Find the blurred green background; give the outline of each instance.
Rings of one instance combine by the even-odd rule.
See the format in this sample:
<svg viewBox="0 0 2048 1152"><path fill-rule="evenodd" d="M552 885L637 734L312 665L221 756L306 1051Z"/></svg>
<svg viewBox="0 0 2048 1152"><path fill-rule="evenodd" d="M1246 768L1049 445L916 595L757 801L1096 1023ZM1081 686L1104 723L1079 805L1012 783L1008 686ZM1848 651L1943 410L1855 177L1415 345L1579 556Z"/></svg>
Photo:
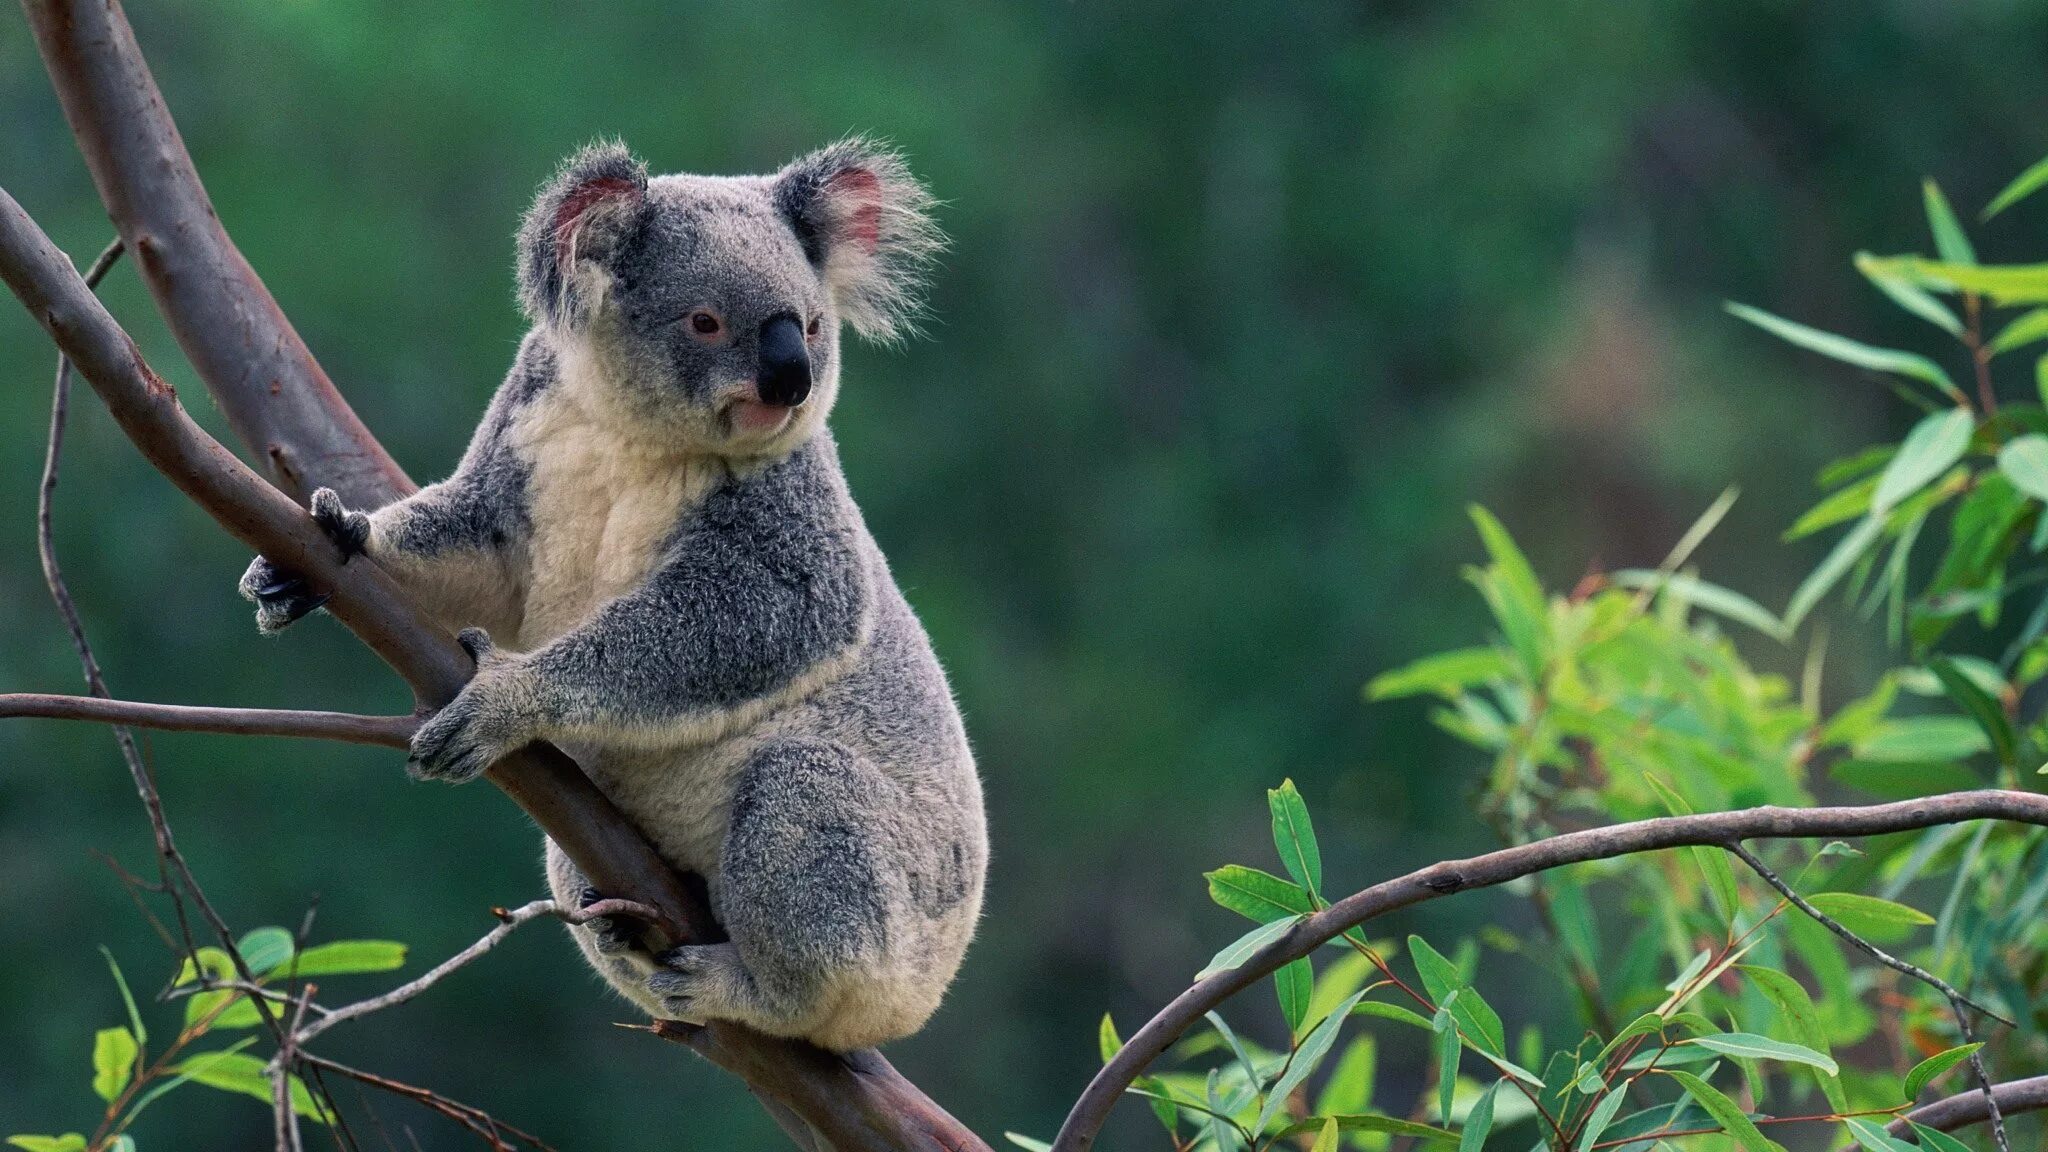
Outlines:
<svg viewBox="0 0 2048 1152"><path fill-rule="evenodd" d="M1778 346L1719 312L1729 296L1880 343L1937 348L1848 269L1852 250L1924 248L1920 177L1972 208L2048 149L2048 9L2027 3L1575 2L1030 3L404 4L330 0L136 1L129 12L224 220L337 382L416 478L447 471L516 346L510 235L532 189L561 156L597 134L620 134L659 170L760 171L854 129L893 138L941 198L953 247L933 285L931 337L897 352L854 349L835 423L857 496L952 674L986 777L995 848L984 932L950 1001L926 1032L891 1051L906 1073L980 1132L1050 1132L1095 1065L1094 1022L1106 1007L1130 1028L1242 926L1206 901L1199 871L1229 860L1270 864L1261 788L1294 776L1318 817L1333 886L1353 887L1489 840L1465 809L1476 766L1409 705L1364 708L1358 685L1384 667L1478 638L1483 616L1457 570L1477 554L1463 505L1494 506L1557 586L1595 565L1650 563L1728 482L1746 497L1701 557L1713 577L1778 606L1825 544L1776 545L1823 460L1899 429L1909 413L1865 378ZM236 925L295 924L317 893L318 935L402 938L421 968L489 927L487 910L539 892L538 840L516 809L487 790L408 785L395 753L166 734L147 741L182 845ZM773 1129L736 1084L677 1048L610 1027L627 1018L553 928L533 928L419 1003L332 1035L327 1053L479 1104L567 1149L774 1147ZM105 731L16 720L0 727L0 1118L6 1131L91 1128L89 1034L121 1013L94 946L105 942L152 987L166 959L94 849L148 869L146 826ZM403 689L329 620L262 642L232 588L247 556L139 461L89 395L81 401L59 505L61 551L117 694L168 701L402 710ZM77 667L40 586L32 515L52 354L19 309L0 311L0 688L74 691ZM0 180L82 264L110 234L19 15L0 12ZM144 1147L254 1147L269 1123L253 1101L189 1091L142 1122ZM125 267L104 295L203 421L220 422ZM2042 212L2030 205L1980 231L1987 259L2037 254ZM1419 922L1451 935L1499 909L1482 896L1433 906ZM1861 629L1835 644L1844 687L1883 657ZM434 1148L468 1139L400 1103L378 1104ZM1272 1030L1264 1003L1242 1008L1251 1031Z"/></svg>

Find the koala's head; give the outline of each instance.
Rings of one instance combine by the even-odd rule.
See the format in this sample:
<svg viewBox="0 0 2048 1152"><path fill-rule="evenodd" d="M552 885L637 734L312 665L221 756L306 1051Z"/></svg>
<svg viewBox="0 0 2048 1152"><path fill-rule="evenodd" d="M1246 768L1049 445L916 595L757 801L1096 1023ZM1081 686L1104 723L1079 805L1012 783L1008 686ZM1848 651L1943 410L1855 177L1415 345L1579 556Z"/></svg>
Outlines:
<svg viewBox="0 0 2048 1152"><path fill-rule="evenodd" d="M620 143L594 144L570 159L543 189L520 230L518 271L522 305L535 322L548 328L561 355L589 368L635 417L690 448L736 457L778 456L820 427L837 393L839 323L870 339L890 341L908 333L918 313L922 272L943 242L927 214L932 200L893 151L855 138L817 151L766 177L650 176Z"/></svg>

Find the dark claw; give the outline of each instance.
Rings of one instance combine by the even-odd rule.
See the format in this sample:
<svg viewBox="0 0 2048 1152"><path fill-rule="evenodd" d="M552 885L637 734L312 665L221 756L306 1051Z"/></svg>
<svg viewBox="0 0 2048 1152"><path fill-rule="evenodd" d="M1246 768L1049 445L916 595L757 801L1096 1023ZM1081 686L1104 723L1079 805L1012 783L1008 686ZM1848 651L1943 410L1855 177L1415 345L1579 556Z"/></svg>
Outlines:
<svg viewBox="0 0 2048 1152"><path fill-rule="evenodd" d="M616 917L594 917L584 922L583 927L594 936L598 953L606 955L615 955L635 950L638 945L631 921ZM586 887L582 893L579 904L584 909L606 898L596 888Z"/></svg>
<svg viewBox="0 0 2048 1152"><path fill-rule="evenodd" d="M366 514L347 509L337 494L330 489L316 490L310 501L310 512L313 518L339 550L345 563L365 551L370 533L370 521Z"/></svg>

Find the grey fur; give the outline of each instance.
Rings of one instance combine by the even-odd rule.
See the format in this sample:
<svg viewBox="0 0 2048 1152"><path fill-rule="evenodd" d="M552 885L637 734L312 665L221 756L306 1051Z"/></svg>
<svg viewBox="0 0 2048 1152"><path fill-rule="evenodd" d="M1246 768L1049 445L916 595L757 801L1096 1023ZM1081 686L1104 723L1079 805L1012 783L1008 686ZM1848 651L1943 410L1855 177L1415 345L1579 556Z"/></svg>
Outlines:
<svg viewBox="0 0 2048 1152"><path fill-rule="evenodd" d="M579 152L543 190L520 233L519 293L535 324L453 477L364 517L319 494L315 511L340 546L367 551L463 637L479 665L471 685L415 735L409 768L419 776L464 781L519 745L545 738L567 749L676 866L703 874L730 941L647 956L621 925L598 921L573 931L592 965L623 993L659 1017L732 1019L841 1050L887 1041L922 1027L958 968L978 916L987 851L979 785L958 713L929 643L851 500L824 419L837 393L839 321L887 338L915 314L916 274L937 247L926 196L893 154L853 140L805 157L773 177L648 176L618 144ZM802 322L813 390L797 409L749 407L759 332L777 316ZM268 632L318 605L314 592L259 558L242 582ZM551 842L547 873L558 900L584 903L598 895ZM716 337L688 330L699 311L719 318Z"/></svg>

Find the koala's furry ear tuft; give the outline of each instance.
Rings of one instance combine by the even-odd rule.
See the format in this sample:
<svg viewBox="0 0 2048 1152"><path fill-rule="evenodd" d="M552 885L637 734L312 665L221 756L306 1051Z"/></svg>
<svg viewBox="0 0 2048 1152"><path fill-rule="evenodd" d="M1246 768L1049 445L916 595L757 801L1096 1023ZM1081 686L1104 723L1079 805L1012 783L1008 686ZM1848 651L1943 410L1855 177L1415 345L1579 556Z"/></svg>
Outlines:
<svg viewBox="0 0 2048 1152"><path fill-rule="evenodd" d="M894 150L870 138L852 137L800 158L773 178L775 206L789 222L827 286L842 317L865 337L888 342L913 333L922 311L921 295L926 272L946 241L929 216L935 201Z"/></svg>
<svg viewBox="0 0 2048 1152"><path fill-rule="evenodd" d="M521 304L533 321L574 327L587 319L609 286L609 261L636 235L644 217L648 176L645 166L615 139L590 143L566 161L542 189L524 219L518 238L518 279Z"/></svg>

